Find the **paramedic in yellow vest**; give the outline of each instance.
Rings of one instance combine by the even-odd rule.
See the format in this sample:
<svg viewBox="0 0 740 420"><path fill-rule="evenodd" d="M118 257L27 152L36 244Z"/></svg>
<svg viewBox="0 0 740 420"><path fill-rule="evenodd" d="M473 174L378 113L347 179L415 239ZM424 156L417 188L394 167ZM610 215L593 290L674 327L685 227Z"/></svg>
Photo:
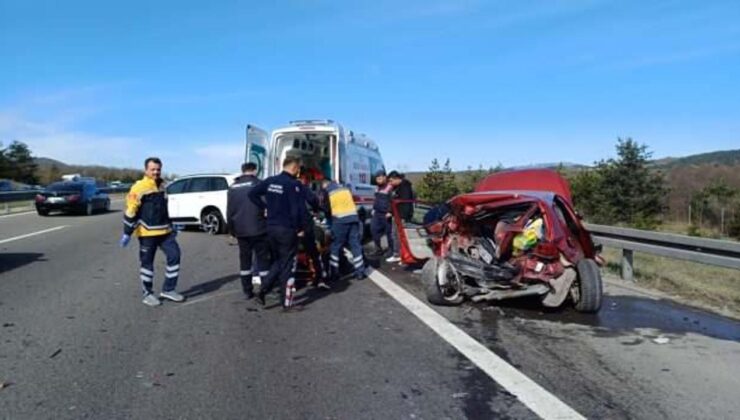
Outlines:
<svg viewBox="0 0 740 420"><path fill-rule="evenodd" d="M167 199L161 174L162 165L161 160L155 157L145 159L145 176L132 186L126 198L126 208L123 221L124 227L124 233L120 241L122 247L127 246L132 236L138 236L140 246L139 251L140 267L139 274L144 295L143 303L149 306L159 306L162 298L175 302L183 302L185 297L175 291L179 275L180 257L180 250L175 238L177 234L173 229L167 208ZM161 248L166 256L166 269L164 283L159 297L155 296L153 289L154 267L153 263L157 248Z"/></svg>
<svg viewBox="0 0 740 420"><path fill-rule="evenodd" d="M351 250L353 259L351 260L357 280L366 278L360 238L360 222L355 204L350 190L346 187L326 179L322 183L325 196L325 209L330 226L332 239L330 249L330 267L332 280L338 280L339 274L340 253L345 244Z"/></svg>

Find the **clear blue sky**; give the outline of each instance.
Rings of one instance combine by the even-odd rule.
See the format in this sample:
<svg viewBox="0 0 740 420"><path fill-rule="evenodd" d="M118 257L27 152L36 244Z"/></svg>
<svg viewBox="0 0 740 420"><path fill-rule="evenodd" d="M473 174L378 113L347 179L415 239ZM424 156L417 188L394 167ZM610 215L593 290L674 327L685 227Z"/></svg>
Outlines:
<svg viewBox="0 0 740 420"><path fill-rule="evenodd" d="M740 1L433 1L254 1L64 1L0 0L0 141L23 140L37 154L69 162L138 167L145 156L158 153L165 161L166 172L235 171L243 155L243 130L247 121L270 129L296 118L332 118L377 139L389 168L424 170L432 158L450 158L454 168L562 161L589 163L612 155L617 136L629 136L650 146L657 158L740 148Z"/></svg>

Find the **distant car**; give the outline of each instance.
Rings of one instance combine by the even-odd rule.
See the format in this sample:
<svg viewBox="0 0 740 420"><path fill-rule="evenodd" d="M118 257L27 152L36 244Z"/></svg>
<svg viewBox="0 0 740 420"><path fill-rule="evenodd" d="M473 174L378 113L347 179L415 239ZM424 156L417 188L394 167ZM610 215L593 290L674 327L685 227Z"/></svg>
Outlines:
<svg viewBox="0 0 740 420"><path fill-rule="evenodd" d="M36 196L35 201L37 212L40 216L46 216L52 211L57 211L77 213L90 215L97 211L109 212L110 208L110 199L108 195L97 188L94 182L63 181L53 183L48 186Z"/></svg>
<svg viewBox="0 0 740 420"><path fill-rule="evenodd" d="M177 179L168 185L166 189L168 200L168 212L173 223L183 225L198 226L207 233L215 235L226 232L226 225L225 221L228 189L238 175L215 174L185 176Z"/></svg>
<svg viewBox="0 0 740 420"><path fill-rule="evenodd" d="M598 312L602 299L602 282L599 266L603 262L589 232L585 229L572 205L571 193L567 181L552 170L520 170L489 175L476 186L475 192L456 196L443 205L424 211L423 206L416 204L413 221L403 223L398 216L398 201L394 200L393 209L401 242L401 258L404 263L425 263L422 276L428 300L436 305L458 305L468 298L474 301L497 300L526 296L539 296L545 307L560 307L569 297L577 311Z"/></svg>
<svg viewBox="0 0 740 420"><path fill-rule="evenodd" d="M12 182L8 180L0 180L0 192L6 192L13 191L14 187Z"/></svg>

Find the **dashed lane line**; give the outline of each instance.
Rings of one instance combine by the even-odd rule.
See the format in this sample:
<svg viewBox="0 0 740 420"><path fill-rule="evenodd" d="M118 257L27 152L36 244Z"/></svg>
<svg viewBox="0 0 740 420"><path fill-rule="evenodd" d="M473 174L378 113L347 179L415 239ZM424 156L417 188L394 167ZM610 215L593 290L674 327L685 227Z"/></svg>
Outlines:
<svg viewBox="0 0 740 420"><path fill-rule="evenodd" d="M67 224L62 226L59 226L52 228L39 231L26 234L5 239L0 240L0 245L14 241L48 233L66 228Z"/></svg>
<svg viewBox="0 0 740 420"><path fill-rule="evenodd" d="M505 361L489 349L456 326L377 270L371 270L369 276L371 280L466 357L506 390L517 397L523 404L543 419L586 419L583 416Z"/></svg>

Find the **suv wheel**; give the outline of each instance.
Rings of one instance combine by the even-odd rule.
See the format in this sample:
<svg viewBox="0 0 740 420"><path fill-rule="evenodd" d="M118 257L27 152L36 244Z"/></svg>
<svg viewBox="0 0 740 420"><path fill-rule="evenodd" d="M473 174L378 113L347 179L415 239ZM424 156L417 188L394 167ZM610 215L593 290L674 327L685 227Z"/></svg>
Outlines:
<svg viewBox="0 0 740 420"><path fill-rule="evenodd" d="M207 210L203 215L201 221L202 229L209 234L214 235L218 234L223 233L225 226L222 216L218 210L213 209L211 210Z"/></svg>
<svg viewBox="0 0 740 420"><path fill-rule="evenodd" d="M92 215L94 211L94 207L92 201L88 201L85 206L84 210L84 214L88 216Z"/></svg>

